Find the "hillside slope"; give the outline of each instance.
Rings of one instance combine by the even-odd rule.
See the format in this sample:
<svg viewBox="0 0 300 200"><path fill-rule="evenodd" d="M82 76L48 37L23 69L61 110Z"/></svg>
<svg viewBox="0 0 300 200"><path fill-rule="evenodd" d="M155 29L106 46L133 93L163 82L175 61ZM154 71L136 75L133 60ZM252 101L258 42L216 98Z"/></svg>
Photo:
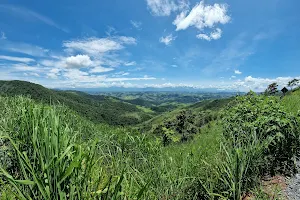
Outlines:
<svg viewBox="0 0 300 200"><path fill-rule="evenodd" d="M219 99L213 100L204 100L194 104L180 108L175 109L171 111L163 113L150 119L151 120L146 121L139 125L139 129L144 132L151 131L151 132L158 126L165 123L176 121L177 116L178 116L183 113L188 116L193 118L189 119L192 120L192 124L199 128L209 122L213 120L214 120L220 116L218 112L234 99L234 97L230 97L230 98Z"/></svg>
<svg viewBox="0 0 300 200"><path fill-rule="evenodd" d="M17 95L29 95L33 99L40 102L47 103L58 103L63 104L75 111L82 116L83 116L94 122L107 123L111 125L133 125L150 119L153 115L152 113L148 113L144 111L136 106L129 103L123 102L116 98L100 95L90 95L82 92L72 91L59 91L48 89L40 85L28 82L22 81L0 81L0 95L14 96Z"/></svg>

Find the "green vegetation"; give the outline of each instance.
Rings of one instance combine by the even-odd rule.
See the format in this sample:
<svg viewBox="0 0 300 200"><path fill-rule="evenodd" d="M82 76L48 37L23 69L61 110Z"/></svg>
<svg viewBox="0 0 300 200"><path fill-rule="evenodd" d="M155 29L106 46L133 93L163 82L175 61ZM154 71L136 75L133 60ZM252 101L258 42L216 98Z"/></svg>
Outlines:
<svg viewBox="0 0 300 200"><path fill-rule="evenodd" d="M235 95L234 93L204 93L182 92L181 93L175 92L111 92L109 93L103 93L104 95L113 96L123 100L123 101L148 108L158 113L161 113L174 110L174 109L178 109L198 102L207 100L225 98Z"/></svg>
<svg viewBox="0 0 300 200"><path fill-rule="evenodd" d="M218 119L220 110L230 102L234 99L229 97L228 99L206 100L200 102L192 105L181 108L174 109L173 111L164 113L153 118L139 125L138 128L140 131L153 133L157 136L162 137L166 144L172 142L176 142L185 141L194 137L194 135L201 131L201 127L202 127L210 122ZM183 126L185 128L180 128Z"/></svg>
<svg viewBox="0 0 300 200"><path fill-rule="evenodd" d="M64 107L51 107L35 103L30 99L22 97L0 97L3 103L1 109L1 153L7 160L1 164L2 195L10 195L20 198L29 196L36 199L63 199L68 196L74 199L91 199L102 196L109 199L113 197L120 198L134 199L139 197L143 194L151 199L168 197L178 199L185 196L185 192L191 187L191 182L196 181L199 174L205 175L202 164L205 159L210 160L217 155L219 138L221 134L220 130L216 125L211 129L204 129L201 137L197 137L190 143L179 148L175 146L163 147L160 140L156 140L152 137L140 136L135 132L120 128L115 128L104 125L95 125L83 119ZM215 134L210 134L211 130ZM98 138L99 142L95 142Z"/></svg>
<svg viewBox="0 0 300 200"><path fill-rule="evenodd" d="M239 200L243 197L250 194L257 199L270 199L261 187L261 179L266 176L293 174L295 169L294 158L299 155L300 141L299 90L291 91L282 99L277 96L258 95L251 92L246 95L233 98L202 101L192 105L187 105L159 115L135 127L117 127L92 122L66 103L49 105L43 98L33 97L15 96L9 86L4 84L4 96L0 96L0 196L6 199L195 199L230 199ZM56 93L53 97L69 99L78 103L83 98L90 101L92 106L102 98L111 102L126 104L113 97L95 96L77 92L66 92L47 90L43 91ZM116 111L114 116L125 118L140 118L139 112L154 115L147 105L134 106L139 111L130 112Z"/></svg>
<svg viewBox="0 0 300 200"><path fill-rule="evenodd" d="M246 96L237 98L232 106L230 106L224 114L223 125L224 129L225 145L224 151L227 160L224 165L224 170L227 174L222 178L231 192L230 196L234 199L239 199L243 192L249 192L248 189L253 188L260 178L265 175L286 174L291 174L294 169L293 159L299 151L300 133L299 124L300 122L299 117L285 112L277 97L273 97L259 96L254 93L250 93Z"/></svg>
<svg viewBox="0 0 300 200"><path fill-rule="evenodd" d="M97 123L101 123L105 122L111 125L132 125L140 123L149 119L153 117L153 113L146 112L142 109L137 108L136 106L128 103L125 103L116 98L99 95L90 95L82 92L72 91L61 91L51 90L43 87L39 85L23 81L0 81L0 94L9 96L22 95L27 95L38 102L42 102L47 104L52 103L56 104L57 103L62 104L70 108L75 111L82 116L92 121Z"/></svg>

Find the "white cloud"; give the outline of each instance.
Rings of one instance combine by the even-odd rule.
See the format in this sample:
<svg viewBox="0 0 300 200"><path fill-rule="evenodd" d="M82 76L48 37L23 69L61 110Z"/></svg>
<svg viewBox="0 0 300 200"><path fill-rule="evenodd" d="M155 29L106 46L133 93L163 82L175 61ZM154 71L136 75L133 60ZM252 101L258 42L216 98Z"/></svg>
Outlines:
<svg viewBox="0 0 300 200"><path fill-rule="evenodd" d="M142 22L131 20L130 22L133 27L139 30L141 30Z"/></svg>
<svg viewBox="0 0 300 200"><path fill-rule="evenodd" d="M201 2L195 5L189 13L186 10L181 12L176 18L173 22L173 23L176 27L176 31L183 30L193 26L199 30L201 31L205 28L213 28L218 24L227 24L230 20L230 16L227 15L228 7L226 4L219 4L215 3L214 5L205 5L203 0ZM201 34L197 35L198 38L208 40L214 39L215 40L220 38L222 33L221 29L217 28L215 32L212 32L209 36L204 34Z"/></svg>
<svg viewBox="0 0 300 200"><path fill-rule="evenodd" d="M236 76L231 76L231 78L236 78Z"/></svg>
<svg viewBox="0 0 300 200"><path fill-rule="evenodd" d="M125 66L133 66L137 64L135 63L137 62L134 61L130 62L124 63Z"/></svg>
<svg viewBox="0 0 300 200"><path fill-rule="evenodd" d="M4 32L1 31L0 38L0 40L6 40L7 38Z"/></svg>
<svg viewBox="0 0 300 200"><path fill-rule="evenodd" d="M47 76L48 77L53 79L57 79L60 74L61 70L62 69L57 68L53 68L46 74Z"/></svg>
<svg viewBox="0 0 300 200"><path fill-rule="evenodd" d="M179 14L176 18L173 23L177 27L176 30L184 30L191 26L195 26L197 29L202 30L202 29L207 27L211 28L215 26L215 24L219 23L224 24L228 23L230 21L230 17L227 14L227 5L225 4L217 4L217 3L212 6L210 5L205 5L203 1L202 1L194 7L193 8L190 12L189 15L186 11Z"/></svg>
<svg viewBox="0 0 300 200"><path fill-rule="evenodd" d="M12 69L19 71L33 71L37 72L38 71L42 71L40 70L42 69L37 66L32 66L21 64L15 64L11 66L14 68Z"/></svg>
<svg viewBox="0 0 300 200"><path fill-rule="evenodd" d="M112 71L115 69L113 68L106 68L99 66L100 67L96 67L90 70L89 72L92 73L102 73Z"/></svg>
<svg viewBox="0 0 300 200"><path fill-rule="evenodd" d="M286 86L288 82L294 78L295 78L299 79L300 77L284 77L268 78L264 78L248 76L246 77L245 77L244 81L239 81L241 87L243 87L249 90L262 91L264 91L267 87L270 84L275 82L278 84L279 88L280 89L285 86Z"/></svg>
<svg viewBox="0 0 300 200"><path fill-rule="evenodd" d="M65 59L65 63L67 68L77 68L90 67L93 63L90 58L89 56L85 55L75 55L77 56L72 56L68 57Z"/></svg>
<svg viewBox="0 0 300 200"><path fill-rule="evenodd" d="M20 57L16 57L8 56L0 55L0 60L4 60L17 62L21 62L25 63L34 62L35 60L30 58Z"/></svg>
<svg viewBox="0 0 300 200"><path fill-rule="evenodd" d="M242 72L238 70L235 70L234 73L236 74L240 74L238 75L242 74Z"/></svg>
<svg viewBox="0 0 300 200"><path fill-rule="evenodd" d="M220 39L222 34L222 30L218 28L215 30L215 31L210 34L211 39L218 40L216 39Z"/></svg>
<svg viewBox="0 0 300 200"><path fill-rule="evenodd" d="M162 43L163 43L168 46L169 45L173 42L171 41L173 41L177 38L172 36L174 35L170 34L165 37L161 37L159 41Z"/></svg>
<svg viewBox="0 0 300 200"><path fill-rule="evenodd" d="M103 81L108 82L113 82L128 81L133 81L148 80L153 80L157 79L153 77L149 77L145 75L144 77L140 77L136 78L137 77L131 78L120 78L122 77L114 78L107 78Z"/></svg>
<svg viewBox="0 0 300 200"><path fill-rule="evenodd" d="M102 64L113 66L121 64L116 61L114 62L99 60L93 60L87 55L82 55L78 54L80 55L65 57L61 57L57 59L53 60L41 60L39 63L44 66L50 67L67 68L79 68L77 69L85 68L89 68L94 67L94 72L98 71L101 72L102 72L103 69L111 69L109 68L104 68L99 65L103 65Z"/></svg>
<svg viewBox="0 0 300 200"><path fill-rule="evenodd" d="M148 7L153 15L158 16L168 16L172 13L171 12L178 10L178 6L176 4L173 0L147 0L147 3Z"/></svg>
<svg viewBox="0 0 300 200"><path fill-rule="evenodd" d="M61 75L64 77L68 79L73 83L86 82L90 82L102 80L106 77L100 76L90 76L88 72L85 72L78 69L68 69Z"/></svg>
<svg viewBox="0 0 300 200"><path fill-rule="evenodd" d="M196 37L200 39L203 39L209 41L211 40L210 36L209 36L205 34L198 34Z"/></svg>
<svg viewBox="0 0 300 200"><path fill-rule="evenodd" d="M170 66L174 67L172 68L177 68L179 66L174 64Z"/></svg>
<svg viewBox="0 0 300 200"><path fill-rule="evenodd" d="M80 40L76 40L66 41L63 43L63 47L66 47L68 52L80 52L95 56L103 54L109 52L120 50L124 48L123 44L128 44L128 45L132 44L136 44L136 39L131 37L119 36L118 37L98 38L92 37L94 38L89 38Z"/></svg>

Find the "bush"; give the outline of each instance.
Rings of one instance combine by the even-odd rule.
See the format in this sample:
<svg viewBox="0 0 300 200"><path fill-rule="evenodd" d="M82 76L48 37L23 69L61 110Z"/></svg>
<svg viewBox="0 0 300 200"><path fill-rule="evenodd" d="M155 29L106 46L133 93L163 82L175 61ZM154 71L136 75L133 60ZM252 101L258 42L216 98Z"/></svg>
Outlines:
<svg viewBox="0 0 300 200"><path fill-rule="evenodd" d="M228 108L223 115L224 140L223 145L224 159L219 170L222 175L221 180L227 189L227 198L239 199L243 193L254 187L259 177L263 175L273 175L277 173L292 173L294 169L293 159L299 150L300 145L299 136L299 121L296 116L285 112L277 97L268 97L250 92L247 96L238 97Z"/></svg>

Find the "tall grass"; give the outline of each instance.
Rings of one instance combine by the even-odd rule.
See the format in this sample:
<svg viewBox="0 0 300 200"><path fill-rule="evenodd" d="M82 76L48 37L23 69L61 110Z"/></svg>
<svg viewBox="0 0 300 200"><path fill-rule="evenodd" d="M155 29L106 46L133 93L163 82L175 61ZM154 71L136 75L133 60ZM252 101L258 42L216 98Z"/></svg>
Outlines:
<svg viewBox="0 0 300 200"><path fill-rule="evenodd" d="M296 148L299 137L296 116L284 112L275 99L255 96L237 99L233 106L227 108L223 118L223 123L212 122L201 128L201 133L197 134L192 141L180 144L172 144L164 148L160 139L150 135L141 134L135 130L124 128L117 128L104 125L96 125L79 117L74 113L62 106L47 106L36 103L26 97L16 97L12 98L0 97L0 155L4 155L5 159L1 159L0 166L1 187L0 194L6 198L31 199L176 199L239 199L259 185L259 179L267 172L273 171L278 172L274 167L283 166L279 164L290 160L298 149ZM284 150L290 142L290 150Z"/></svg>
<svg viewBox="0 0 300 200"><path fill-rule="evenodd" d="M101 168L99 158L95 157L98 142L79 144L76 139L81 136L78 128L76 132L64 121L60 117L72 117L65 108L52 107L36 104L26 98L20 97L13 99L0 97L2 103L6 106L4 113L9 113L11 119L7 119L7 115L1 118L1 140L10 146L10 151L15 155L11 157L14 163L13 169L7 168L1 162L0 173L3 183L5 182L11 186L11 192L19 199L91 199L95 198L106 199L113 199L118 197L121 189L122 174L113 180L111 176L106 180L102 180ZM14 110L6 110L10 108Z"/></svg>
<svg viewBox="0 0 300 200"><path fill-rule="evenodd" d="M115 128L104 125L95 125L79 117L71 111L62 106L47 106L38 104L27 98L23 97L8 98L0 97L2 103L0 107L0 132L3 144L0 148L0 152L7 154L10 161L1 162L1 184L5 186L5 191L0 191L3 195L11 193L20 199L114 199L181 199L185 198L189 199L198 192L193 190L200 177L204 180L206 175L204 160L210 162L219 151L219 140L222 130L215 124L212 129L204 128L201 135L189 144L173 145L166 148L162 146L161 141L151 136L141 135L135 131L122 128Z"/></svg>

